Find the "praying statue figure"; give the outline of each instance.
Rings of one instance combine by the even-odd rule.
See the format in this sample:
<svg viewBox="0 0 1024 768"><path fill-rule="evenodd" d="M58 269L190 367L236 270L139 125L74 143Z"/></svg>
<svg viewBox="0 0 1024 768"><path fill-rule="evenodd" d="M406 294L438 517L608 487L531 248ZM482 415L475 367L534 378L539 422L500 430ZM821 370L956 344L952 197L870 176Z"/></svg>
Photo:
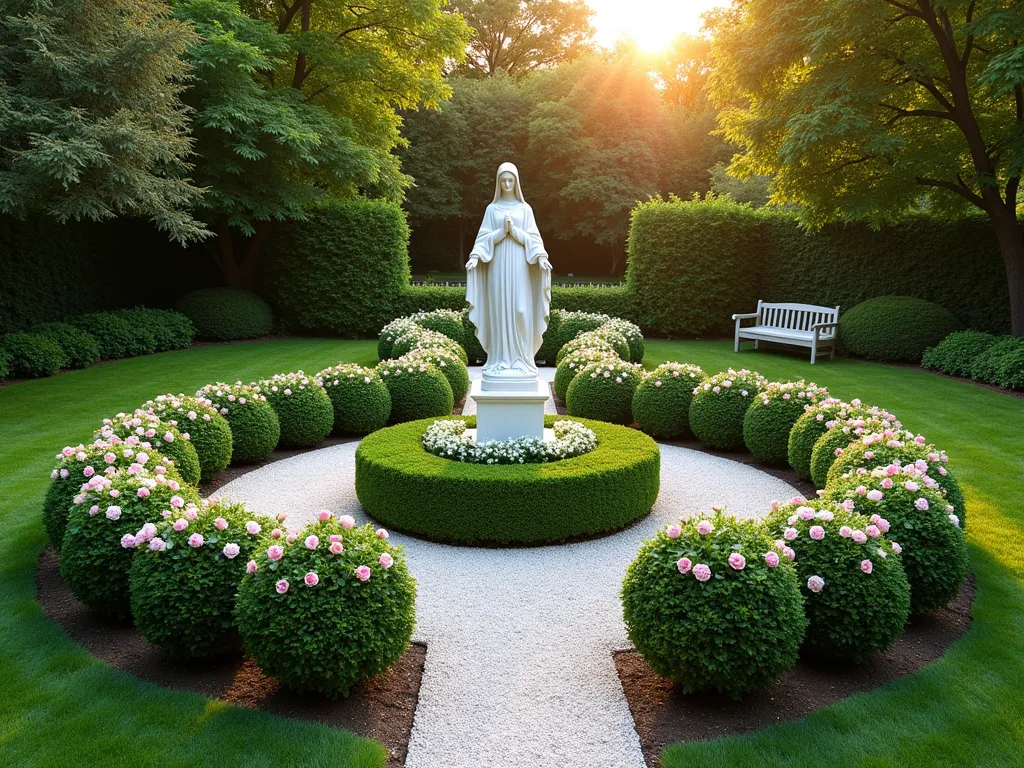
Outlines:
<svg viewBox="0 0 1024 768"><path fill-rule="evenodd" d="M551 265L531 207L525 202L516 165L505 162L497 170L494 198L487 208L467 265L467 301L470 305L469 316L476 328L478 338L487 355L482 384L484 390L521 390L536 386L537 370L534 358L541 345L548 321L551 295Z"/></svg>

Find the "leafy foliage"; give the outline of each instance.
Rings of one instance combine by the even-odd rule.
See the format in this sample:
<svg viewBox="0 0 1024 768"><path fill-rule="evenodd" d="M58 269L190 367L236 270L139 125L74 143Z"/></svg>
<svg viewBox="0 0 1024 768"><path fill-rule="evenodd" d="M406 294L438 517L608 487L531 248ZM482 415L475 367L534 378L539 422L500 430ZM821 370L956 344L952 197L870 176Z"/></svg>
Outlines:
<svg viewBox="0 0 1024 768"><path fill-rule="evenodd" d="M116 445L123 441L128 444L138 443L148 451L147 442L154 447L164 457L173 461L175 471L185 483L196 487L199 483L201 471L197 452L191 441L180 432L177 427L140 408L135 410L133 414L118 413L113 419L104 419L102 427L96 430L96 436Z"/></svg>
<svg viewBox="0 0 1024 768"><path fill-rule="evenodd" d="M151 354L156 351L156 340L153 335L145 326L134 323L129 319L113 312L100 312L74 316L68 319L68 323L92 335L97 341L100 347L100 354L103 359L116 359L147 354Z"/></svg>
<svg viewBox="0 0 1024 768"><path fill-rule="evenodd" d="M582 348L570 353L562 358L557 367L553 383L553 389L556 396L564 402L570 385L577 375L590 363L602 362L606 360L614 362L619 359L610 346L600 345Z"/></svg>
<svg viewBox="0 0 1024 768"><path fill-rule="evenodd" d="M843 454L851 443L857 441L862 435L873 432L893 431L899 429L901 424L893 415L873 407L862 407L851 410L850 417L837 419L827 422L828 430L816 440L812 451L810 469L811 479L817 488L824 488L828 481L829 472L836 459Z"/></svg>
<svg viewBox="0 0 1024 768"><path fill-rule="evenodd" d="M396 359L400 362L427 362L438 368L448 381L451 388L454 402L460 402L465 399L470 387L469 372L463 360L450 350L438 347L418 347Z"/></svg>
<svg viewBox="0 0 1024 768"><path fill-rule="evenodd" d="M233 452L231 428L223 416L213 409L207 400L185 395L164 394L144 403L141 409L176 427L195 449L199 462L202 481L207 482L228 466Z"/></svg>
<svg viewBox="0 0 1024 768"><path fill-rule="evenodd" d="M953 376L969 377L975 361L999 340L995 335L981 331L967 330L950 333L935 346L925 350L921 362L922 367L936 370Z"/></svg>
<svg viewBox="0 0 1024 768"><path fill-rule="evenodd" d="M400 359L379 362L376 370L388 389L391 399L390 422L397 423L425 418L450 415L454 406L454 396L448 380L438 367L429 362Z"/></svg>
<svg viewBox="0 0 1024 768"><path fill-rule="evenodd" d="M643 431L657 438L677 439L690 435L689 411L694 389L707 380L707 376L699 366L675 362L667 362L645 374L635 391L632 404L633 417Z"/></svg>
<svg viewBox="0 0 1024 768"><path fill-rule="evenodd" d="M212 408L223 416L231 429L232 441L231 463L257 462L265 458L277 445L281 436L281 428L277 414L264 395L257 388L239 383L226 384L218 383L204 386L197 392L197 396L208 400Z"/></svg>
<svg viewBox="0 0 1024 768"><path fill-rule="evenodd" d="M391 409L391 396L386 386L376 371L359 365L343 363L316 373L316 379L321 380L334 409L333 433L338 434L367 434L383 427L387 424Z"/></svg>
<svg viewBox="0 0 1024 768"><path fill-rule="evenodd" d="M769 383L754 400L744 415L743 426L743 437L745 446L759 461L770 464L784 463L787 459L790 434L795 422L810 408L829 397L826 389L800 380L795 382Z"/></svg>
<svg viewBox="0 0 1024 768"><path fill-rule="evenodd" d="M919 362L926 349L935 345L952 332L962 329L962 325L953 314L936 304L908 296L882 296L865 301L851 308L839 317L839 347L856 356L886 361L906 361Z"/></svg>
<svg viewBox="0 0 1024 768"><path fill-rule="evenodd" d="M99 345L94 337L85 331L65 323L54 322L37 324L31 328L31 333L49 337L57 343L65 354L68 368L84 368L100 360L100 350Z"/></svg>
<svg viewBox="0 0 1024 768"><path fill-rule="evenodd" d="M3 335L0 339L0 346L3 350L10 375L16 377L33 378L51 376L69 365L69 360L61 345L52 336L34 333L23 333L17 332Z"/></svg>
<svg viewBox="0 0 1024 768"><path fill-rule="evenodd" d="M425 329L435 331L464 346L466 339L462 313L447 309L441 309L428 312L414 313L410 318L413 322Z"/></svg>
<svg viewBox="0 0 1024 768"><path fill-rule="evenodd" d="M768 385L767 380L758 373L742 369L738 371L731 368L710 377L694 388L689 410L689 424L693 435L709 446L723 450L736 449L743 445L745 414L756 396Z"/></svg>
<svg viewBox="0 0 1024 768"><path fill-rule="evenodd" d="M642 379L642 373L638 365L610 357L603 360L586 364L569 385L566 394L566 410L569 415L627 425L633 423L632 402L636 389Z"/></svg>
<svg viewBox="0 0 1024 768"><path fill-rule="evenodd" d="M284 447L308 447L318 444L330 434L333 428L334 410L332 402L319 379L307 376L301 370L293 373L278 374L250 385L266 397L278 417L280 428L279 446Z"/></svg>
<svg viewBox="0 0 1024 768"><path fill-rule="evenodd" d="M586 331L581 333L561 347L556 356L556 365L560 365L569 356L579 351L594 350L602 350L609 354L629 362L630 358L628 344L623 336L617 332L607 333L596 331Z"/></svg>
<svg viewBox="0 0 1024 768"><path fill-rule="evenodd" d="M862 402L856 398L851 404L834 398L827 398L800 416L794 424L790 432L787 451L789 464L804 479L811 479L811 464L814 447L818 439L828 431L833 420L851 418Z"/></svg>
<svg viewBox="0 0 1024 768"><path fill-rule="evenodd" d="M971 376L976 380L1000 386L1017 389L1024 389L1024 344L1019 337L1005 337L993 344L975 360L971 367Z"/></svg>
<svg viewBox="0 0 1024 768"><path fill-rule="evenodd" d="M586 332L595 331L606 323L611 318L605 314L576 311L561 311L557 329L557 342L558 348L554 350L557 365L557 356L563 346L573 340L582 333Z"/></svg>
<svg viewBox="0 0 1024 768"><path fill-rule="evenodd" d="M188 348L192 344L195 334L195 329L188 317L177 311L140 307L117 310L113 313L127 320L131 326L153 337L155 344L155 352L161 352Z"/></svg>
<svg viewBox="0 0 1024 768"><path fill-rule="evenodd" d="M273 317L270 307L260 298L250 292L228 287L217 287L197 290L184 295L175 302L175 309L186 316L194 325L198 338L223 341L253 338L269 334L273 327Z"/></svg>

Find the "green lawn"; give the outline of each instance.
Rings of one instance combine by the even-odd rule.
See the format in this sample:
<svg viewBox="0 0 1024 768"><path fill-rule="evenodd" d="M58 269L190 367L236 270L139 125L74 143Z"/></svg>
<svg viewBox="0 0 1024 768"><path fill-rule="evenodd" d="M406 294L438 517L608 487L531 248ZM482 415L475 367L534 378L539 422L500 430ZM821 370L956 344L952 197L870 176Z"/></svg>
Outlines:
<svg viewBox="0 0 1024 768"><path fill-rule="evenodd" d="M101 417L132 407L161 392L191 391L210 381L254 378L286 370L314 371L343 360L368 364L375 360L374 341L285 340L200 348L122 361L46 379L0 388L0 517L5 535L0 540L0 740L0 766L112 765L383 766L382 746L335 730L230 707L193 694L173 693L114 670L89 656L46 618L34 600L34 562L45 540L38 513L54 455L64 444L87 440ZM744 364L774 379L811 378L840 397L883 405L949 452L971 508L969 537L977 585L973 628L940 662L909 678L826 709L796 723L773 727L756 735L666 749L664 766L717 765L1022 765L1024 755L1024 401L923 372L839 359L810 367L803 358L767 353L733 353L729 342L652 342L647 343L647 366L670 359L697 363L710 372Z"/></svg>

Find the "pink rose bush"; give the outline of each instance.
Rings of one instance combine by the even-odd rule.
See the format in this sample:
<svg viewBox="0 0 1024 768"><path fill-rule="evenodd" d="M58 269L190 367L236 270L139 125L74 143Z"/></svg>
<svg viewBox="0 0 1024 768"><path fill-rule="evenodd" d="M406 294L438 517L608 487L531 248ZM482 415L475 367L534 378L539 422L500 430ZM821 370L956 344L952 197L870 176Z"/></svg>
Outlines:
<svg viewBox="0 0 1024 768"><path fill-rule="evenodd" d="M281 430L277 414L258 387L245 385L239 381L233 384L218 383L206 385L195 393L197 397L209 402L211 407L226 419L232 434L232 463L243 463L260 461L273 451L280 438Z"/></svg>
<svg viewBox="0 0 1024 768"><path fill-rule="evenodd" d="M207 482L228 466L232 456L232 431L227 421L207 398L195 396L164 394L144 403L141 408L161 421L175 426L182 435L188 434L198 456L201 479Z"/></svg>
<svg viewBox="0 0 1024 768"><path fill-rule="evenodd" d="M795 423L807 410L828 399L829 395L826 388L801 380L782 383L770 382L754 397L744 416L743 425L743 441L747 449L760 461L770 464L782 464L787 461L788 453L789 435Z"/></svg>
<svg viewBox="0 0 1024 768"><path fill-rule="evenodd" d="M902 426L894 415L878 407L862 405L849 411L846 417L824 422L827 429L815 442L811 453L810 472L810 479L820 488L825 486L830 468L838 458L845 454L849 446L865 434L878 431L897 430Z"/></svg>
<svg viewBox="0 0 1024 768"><path fill-rule="evenodd" d="M375 370L355 364L340 364L319 372L315 378L321 381L326 392L331 401L334 413L333 433L338 434L367 434L385 426L391 413L391 397L386 385Z"/></svg>
<svg viewBox="0 0 1024 768"><path fill-rule="evenodd" d="M319 443L330 434L334 424L334 411L332 403L325 390L321 379L308 376L301 371L279 374L249 385L265 397L277 416L280 430L279 447L310 447Z"/></svg>
<svg viewBox="0 0 1024 768"><path fill-rule="evenodd" d="M332 516L314 521L285 539L268 540L256 551L239 588L235 613L245 649L264 672L297 691L316 691L329 696L346 695L353 684L386 670L407 650L414 626L415 580L409 575L402 547L393 545L369 525L346 527L345 520Z"/></svg>
<svg viewBox="0 0 1024 768"><path fill-rule="evenodd" d="M737 520L719 511L709 519L695 517L680 522L681 535L672 539L664 529L646 542L628 569L622 590L623 612L631 641L657 673L672 680L684 691L719 690L737 698L762 685L795 662L806 624L794 563L776 551L771 540L754 520ZM708 523L708 533L697 532L700 522ZM714 656L706 652L708 648L716 648Z"/></svg>
<svg viewBox="0 0 1024 768"><path fill-rule="evenodd" d="M689 411L694 389L707 381L707 375L699 366L676 362L667 362L646 373L634 393L632 405L633 416L643 431L656 438L676 439L690 436Z"/></svg>
<svg viewBox="0 0 1024 768"><path fill-rule="evenodd" d="M744 441L744 420L747 410L769 383L762 375L745 369L737 370L731 368L712 376L693 388L689 412L690 428L695 437L711 447L726 450L742 447Z"/></svg>
<svg viewBox="0 0 1024 768"><path fill-rule="evenodd" d="M129 414L122 412L112 418L104 419L101 427L96 430L95 437L115 445L122 444L128 447L141 447L150 453L154 451L173 462L182 479L188 484L197 485L200 480L200 469L198 455L191 442L189 434L180 432L174 424L162 420L155 414L140 408ZM139 440L139 446L127 444Z"/></svg>

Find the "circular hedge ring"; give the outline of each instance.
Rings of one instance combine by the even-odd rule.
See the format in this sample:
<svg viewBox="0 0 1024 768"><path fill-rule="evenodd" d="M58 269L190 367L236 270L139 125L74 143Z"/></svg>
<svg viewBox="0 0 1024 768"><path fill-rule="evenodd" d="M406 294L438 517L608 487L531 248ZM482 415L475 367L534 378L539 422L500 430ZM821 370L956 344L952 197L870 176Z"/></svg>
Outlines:
<svg viewBox="0 0 1024 768"><path fill-rule="evenodd" d="M363 440L356 451L356 491L360 502L369 515L390 527L430 540L458 544L537 545L611 533L647 515L657 498L660 484L660 451L653 440L639 431L598 421L578 419L598 435L598 448L584 455L549 463L490 466L447 460L426 452L421 443L423 434L434 419L424 419L379 430ZM551 428L557 416L546 416L545 425ZM475 426L475 417L464 417L470 426Z"/></svg>

